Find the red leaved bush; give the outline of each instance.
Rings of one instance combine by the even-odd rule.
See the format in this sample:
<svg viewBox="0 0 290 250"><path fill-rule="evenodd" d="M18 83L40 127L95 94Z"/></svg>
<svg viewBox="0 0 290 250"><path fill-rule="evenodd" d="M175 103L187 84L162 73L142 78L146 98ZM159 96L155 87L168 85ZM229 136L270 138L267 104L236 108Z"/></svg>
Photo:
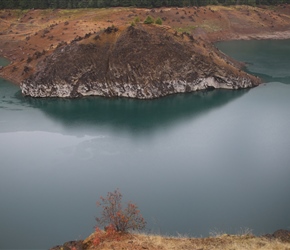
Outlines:
<svg viewBox="0 0 290 250"><path fill-rule="evenodd" d="M93 242L92 242L95 247L98 246L105 241L119 241L121 236L122 236L122 232L117 232L113 226L111 225L110 225L106 227L105 231L100 230L97 226L96 229L93 240Z"/></svg>

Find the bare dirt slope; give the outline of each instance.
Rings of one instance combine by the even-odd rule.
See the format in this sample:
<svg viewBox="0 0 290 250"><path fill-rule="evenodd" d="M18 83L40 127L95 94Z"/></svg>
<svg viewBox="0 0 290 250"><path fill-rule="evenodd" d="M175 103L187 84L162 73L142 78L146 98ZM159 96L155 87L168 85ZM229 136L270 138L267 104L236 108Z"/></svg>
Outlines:
<svg viewBox="0 0 290 250"><path fill-rule="evenodd" d="M0 75L18 84L33 71L28 72L28 68L34 69L39 60L43 60L43 55L46 56L56 49L58 45L65 42L69 43L73 40L79 37L83 37L87 34L97 32L112 25L119 26L129 25L138 17L142 23L148 14L155 18L161 17L165 26L169 26L180 33L185 32L197 37L201 37L209 41L213 41L233 39L272 38L290 38L290 5L281 5L273 7L259 7L255 8L248 6L235 6L231 7L215 6L201 7L148 9L126 8L88 9L66 10L4 10L0 11L0 56L8 58L13 63L0 71Z"/></svg>

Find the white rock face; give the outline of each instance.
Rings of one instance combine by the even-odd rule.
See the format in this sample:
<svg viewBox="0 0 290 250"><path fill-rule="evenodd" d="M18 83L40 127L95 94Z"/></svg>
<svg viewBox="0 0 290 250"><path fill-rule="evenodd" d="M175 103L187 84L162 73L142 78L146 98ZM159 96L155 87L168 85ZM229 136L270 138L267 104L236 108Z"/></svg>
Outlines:
<svg viewBox="0 0 290 250"><path fill-rule="evenodd" d="M66 84L53 84L49 86L40 84L34 85L24 81L21 85L23 95L35 97L60 97L64 98L69 97L92 96L123 97L143 99L152 99L172 94L190 92L215 88L216 89L236 89L254 87L253 83L248 79L229 79L225 82L220 83L213 77L209 77L207 78L199 78L193 82L189 82L178 80L152 85L142 86L138 84L132 84L128 83L124 84L120 83L109 84L105 83L92 82L78 85L76 92L73 93L73 85L65 83Z"/></svg>

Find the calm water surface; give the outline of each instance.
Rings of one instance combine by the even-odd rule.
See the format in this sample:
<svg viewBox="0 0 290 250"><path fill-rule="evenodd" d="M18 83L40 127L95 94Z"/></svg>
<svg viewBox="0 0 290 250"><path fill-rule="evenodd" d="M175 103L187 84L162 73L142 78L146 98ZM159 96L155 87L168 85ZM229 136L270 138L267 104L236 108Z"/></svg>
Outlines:
<svg viewBox="0 0 290 250"><path fill-rule="evenodd" d="M233 91L222 90L171 96L157 100L147 101L119 99L87 98L77 100L35 99L22 97L18 87L4 80L0 81L0 249L45 249L70 240L84 239L92 232L98 212L95 203L100 196L119 187L126 200L131 200L137 203L148 223L147 231L169 235L186 234L192 236L207 236L212 232L238 233L248 227L256 234L271 233L279 228L290 229L290 201L289 197L290 183L290 129L290 41L244 41L217 44L220 49L247 63L247 70L259 74L267 83L251 90Z"/></svg>

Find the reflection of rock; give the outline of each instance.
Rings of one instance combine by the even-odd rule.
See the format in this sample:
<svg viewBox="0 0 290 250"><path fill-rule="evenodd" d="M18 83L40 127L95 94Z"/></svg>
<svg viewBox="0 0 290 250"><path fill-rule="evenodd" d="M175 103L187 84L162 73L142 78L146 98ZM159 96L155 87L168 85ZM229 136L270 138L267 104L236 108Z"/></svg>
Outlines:
<svg viewBox="0 0 290 250"><path fill-rule="evenodd" d="M252 87L260 84L260 80L243 72L234 66L234 62L220 52L211 45L201 40L197 40L187 35L179 35L162 27L158 27L147 25L139 25L135 27L108 29L96 35L60 48L38 65L36 73L21 83L22 94L37 97L75 97L93 95L112 97L118 96L142 99L150 99L176 93L190 92L199 90L216 88L235 89Z"/></svg>
<svg viewBox="0 0 290 250"><path fill-rule="evenodd" d="M248 88L244 90L225 90L203 91L194 92L190 94L181 94L155 100L148 101L122 98L114 98L114 99L95 97L90 97L75 99L63 99L23 98L20 94L19 97L25 105L32 106L39 109L51 118L70 128L74 126L80 127L80 125L88 126L89 124L96 126L116 127L119 129L123 129L137 133L143 131L148 131L166 127L179 122L184 119L191 119L213 109L218 108L242 96L248 92Z"/></svg>

